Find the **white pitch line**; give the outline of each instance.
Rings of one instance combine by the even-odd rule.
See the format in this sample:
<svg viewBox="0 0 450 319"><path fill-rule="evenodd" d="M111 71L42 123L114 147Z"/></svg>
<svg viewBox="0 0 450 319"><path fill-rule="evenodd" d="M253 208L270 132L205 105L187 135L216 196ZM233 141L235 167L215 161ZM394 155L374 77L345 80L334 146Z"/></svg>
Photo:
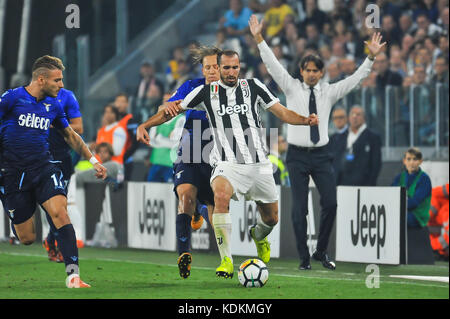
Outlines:
<svg viewBox="0 0 450 319"><path fill-rule="evenodd" d="M178 265L172 264L163 264L144 261L127 260L107 258L95 258L83 257L82 260L96 260L100 261L121 262L139 264L147 264L152 265L174 267L178 267ZM276 274L272 274L276 276L298 278L321 279L341 281L356 281L364 283L364 279L340 278L323 277L315 276L311 276L291 274ZM419 286L428 287L436 287L440 288L445 286L439 285L425 284L414 282L406 282L398 281L382 282L381 280L380 284L399 284ZM47 256L41 255L21 253L15 253L9 252L5 253L0 251L0 254L35 257L47 258ZM195 269L208 270L213 270L216 268L208 267L197 267L196 265ZM328 273L330 271L320 270L316 272ZM380 275L380 277L384 277L388 278L389 276Z"/></svg>

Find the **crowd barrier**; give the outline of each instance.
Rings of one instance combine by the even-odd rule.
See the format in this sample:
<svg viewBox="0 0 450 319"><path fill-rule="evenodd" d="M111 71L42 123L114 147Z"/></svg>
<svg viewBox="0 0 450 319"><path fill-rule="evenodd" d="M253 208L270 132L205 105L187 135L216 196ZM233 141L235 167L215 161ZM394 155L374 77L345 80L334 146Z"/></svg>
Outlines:
<svg viewBox="0 0 450 319"><path fill-rule="evenodd" d="M434 263L428 237L421 233L414 233L414 237L408 238L408 230L406 226L406 190L399 187L351 187L339 186L337 193L338 207L336 221L332 231L328 248L328 255L334 260L339 261L384 264L398 264L415 263L430 264ZM83 188L77 188L76 204L82 220L75 227L78 237L87 243L91 243L102 224L110 227L116 242L113 246L155 250L176 251L175 219L177 212L177 200L173 192L173 185L164 183L126 182L119 187L100 183L86 183ZM279 222L269 236L273 258L298 258L296 242L291 220L291 189L278 186L279 198ZM257 216L257 208L255 202L242 200L230 202L230 210L232 218L232 254L239 256L256 256L256 249L247 231L249 226L255 223ZM311 253L316 249L320 219L320 197L315 187L311 187L309 195L308 234L308 243ZM192 233L192 251L217 252L214 234L210 226L205 222L201 229ZM37 238L45 237L47 229L40 213L36 209L35 220ZM0 237L9 237L9 223L5 213L0 220Z"/></svg>

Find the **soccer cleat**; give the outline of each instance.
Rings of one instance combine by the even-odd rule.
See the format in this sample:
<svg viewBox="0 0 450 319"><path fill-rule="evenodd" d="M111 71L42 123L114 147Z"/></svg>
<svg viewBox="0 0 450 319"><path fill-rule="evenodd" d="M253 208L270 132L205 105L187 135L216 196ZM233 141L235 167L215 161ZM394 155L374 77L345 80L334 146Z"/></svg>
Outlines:
<svg viewBox="0 0 450 319"><path fill-rule="evenodd" d="M271 250L270 248L270 244L267 238L267 237L259 241L255 239L254 234L254 230L256 225L252 225L254 226L250 226L249 231L250 237L254 240L257 250L258 257L265 263L268 263L270 260L270 254Z"/></svg>
<svg viewBox="0 0 450 319"><path fill-rule="evenodd" d="M56 255L56 260L54 260L58 263L63 263L64 261L63 255L62 254L60 250L57 250Z"/></svg>
<svg viewBox="0 0 450 319"><path fill-rule="evenodd" d="M191 223L191 227L193 230L197 230L200 229L203 223L204 219L199 213L195 212L193 216L192 217Z"/></svg>
<svg viewBox="0 0 450 319"><path fill-rule="evenodd" d="M316 250L313 254L312 257L313 259L321 262L323 266L324 267L331 270L335 270L336 268L336 266L334 262L330 261L328 255L324 252L320 252Z"/></svg>
<svg viewBox="0 0 450 319"><path fill-rule="evenodd" d="M216 270L216 275L219 277L229 278L231 279L233 277L234 271L233 263L229 257L224 257L220 265Z"/></svg>
<svg viewBox="0 0 450 319"><path fill-rule="evenodd" d="M48 252L50 248L49 243L48 245L47 239L45 239L42 244L44 249Z"/></svg>
<svg viewBox="0 0 450 319"><path fill-rule="evenodd" d="M185 279L189 277L191 268L192 256L190 253L186 252L184 253L183 253L179 256L177 261L179 270L180 276Z"/></svg>
<svg viewBox="0 0 450 319"><path fill-rule="evenodd" d="M71 274L73 275L69 275L66 279L66 287L69 288L90 288L91 286L81 280L78 274Z"/></svg>
<svg viewBox="0 0 450 319"><path fill-rule="evenodd" d="M83 240L79 240L78 238L77 243L77 248L83 248L84 246L84 244Z"/></svg>

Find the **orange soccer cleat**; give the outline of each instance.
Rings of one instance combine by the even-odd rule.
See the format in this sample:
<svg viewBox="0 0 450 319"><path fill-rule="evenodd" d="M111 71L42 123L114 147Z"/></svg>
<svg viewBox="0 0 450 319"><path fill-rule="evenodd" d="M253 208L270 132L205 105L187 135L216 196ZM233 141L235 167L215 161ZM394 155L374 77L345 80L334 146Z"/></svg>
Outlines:
<svg viewBox="0 0 450 319"><path fill-rule="evenodd" d="M199 213L195 212L193 216L192 217L191 223L191 227L193 230L197 230L200 229L203 223L204 219Z"/></svg>
<svg viewBox="0 0 450 319"><path fill-rule="evenodd" d="M91 286L81 280L79 275L77 274L71 274L73 275L69 275L66 279L66 287L69 288L90 288Z"/></svg>

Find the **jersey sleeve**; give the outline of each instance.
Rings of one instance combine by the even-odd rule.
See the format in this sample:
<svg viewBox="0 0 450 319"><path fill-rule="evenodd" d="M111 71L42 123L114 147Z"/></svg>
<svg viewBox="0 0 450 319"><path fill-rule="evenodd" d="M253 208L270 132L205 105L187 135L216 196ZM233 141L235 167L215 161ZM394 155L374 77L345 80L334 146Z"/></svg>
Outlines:
<svg viewBox="0 0 450 319"><path fill-rule="evenodd" d="M265 84L264 84L259 80L255 78L254 81L257 98L259 101L259 105L264 109L266 110L275 104L280 102L280 100L269 90Z"/></svg>
<svg viewBox="0 0 450 319"><path fill-rule="evenodd" d="M75 96L71 91L68 95L66 102L65 108L67 117L70 119L77 118L81 117L82 115L80 111L80 107L78 102Z"/></svg>
<svg viewBox="0 0 450 319"><path fill-rule="evenodd" d="M5 91L0 97L0 119L11 109L12 105L13 93L12 95L11 90L7 90L9 91Z"/></svg>
<svg viewBox="0 0 450 319"><path fill-rule="evenodd" d="M200 85L190 92L183 100L180 105L184 110L189 109L193 109L204 110L205 108L204 100L205 92L205 85Z"/></svg>
<svg viewBox="0 0 450 319"><path fill-rule="evenodd" d="M59 104L57 104L57 111L56 116L52 123L53 126L58 129L64 129L69 126L69 124L66 118L66 115L61 105Z"/></svg>
<svg viewBox="0 0 450 319"><path fill-rule="evenodd" d="M189 88L190 86L190 82L189 80L185 82L176 90L176 91L168 101L170 102L184 99L189 93L190 92Z"/></svg>

